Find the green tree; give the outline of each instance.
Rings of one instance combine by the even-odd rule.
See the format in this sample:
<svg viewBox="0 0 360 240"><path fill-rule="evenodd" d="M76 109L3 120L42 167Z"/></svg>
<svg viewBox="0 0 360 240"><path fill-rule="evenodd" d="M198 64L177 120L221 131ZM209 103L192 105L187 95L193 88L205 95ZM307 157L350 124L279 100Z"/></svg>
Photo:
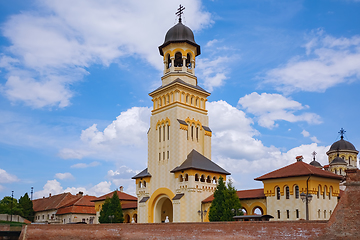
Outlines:
<svg viewBox="0 0 360 240"><path fill-rule="evenodd" d="M214 193L214 199L210 207L209 214L209 221L234 221L233 216L237 215L242 214L240 201L236 193L236 189L233 187L231 179L228 183L226 187L222 177L220 177L217 187Z"/></svg>
<svg viewBox="0 0 360 240"><path fill-rule="evenodd" d="M113 198L106 198L105 203L104 203L100 212L99 221L101 223L121 223L124 221L123 214L120 201L116 191L115 191L112 197ZM109 216L114 216L110 220Z"/></svg>
<svg viewBox="0 0 360 240"><path fill-rule="evenodd" d="M22 213L23 213L21 216L28 220L32 222L34 221L34 217L35 213L33 209L33 204L27 193L25 193L25 195L19 199L19 204L22 209Z"/></svg>
<svg viewBox="0 0 360 240"><path fill-rule="evenodd" d="M0 200L0 214L7 214L18 215L22 216L23 213L22 210L21 206L18 204L17 199L13 198L9 196L7 196Z"/></svg>

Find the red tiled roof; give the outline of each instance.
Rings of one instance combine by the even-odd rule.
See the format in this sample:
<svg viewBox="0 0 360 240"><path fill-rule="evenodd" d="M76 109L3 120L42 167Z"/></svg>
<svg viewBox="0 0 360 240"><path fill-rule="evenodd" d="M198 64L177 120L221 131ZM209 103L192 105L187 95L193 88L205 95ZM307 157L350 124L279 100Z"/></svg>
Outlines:
<svg viewBox="0 0 360 240"><path fill-rule="evenodd" d="M70 193L61 193L63 194L54 195L46 198L42 198L33 200L33 208L35 212L50 210L57 209L79 198L80 197L75 195L75 196Z"/></svg>
<svg viewBox="0 0 360 240"><path fill-rule="evenodd" d="M125 192L116 191L118 195L120 200L135 201L137 201L137 198L131 195L124 193ZM105 195L101 196L98 198L94 200L91 201L95 202L98 201L102 201L106 199L107 198L111 198L113 196L114 192L110 192L112 193L109 193Z"/></svg>
<svg viewBox="0 0 360 240"><path fill-rule="evenodd" d="M137 201L135 202L125 203L121 205L122 209L133 209L137 208Z"/></svg>
<svg viewBox="0 0 360 240"><path fill-rule="evenodd" d="M73 205L71 206L63 207L57 210L56 214L59 215L72 213L81 214L96 214L95 207L93 206L77 206Z"/></svg>
<svg viewBox="0 0 360 240"><path fill-rule="evenodd" d="M245 190L237 191L237 196L238 196L240 200L245 199L252 199L265 198L264 191L264 189L251 189L249 190ZM205 203L212 202L214 198L214 196L212 195L201 202Z"/></svg>
<svg viewBox="0 0 360 240"><path fill-rule="evenodd" d="M303 176L307 176L311 175L316 176L327 178L340 179L338 180L342 179L342 176L337 175L331 172L323 170L313 166L301 161L292 164L276 170L259 177L254 179L260 181L268 179L285 178L290 177Z"/></svg>

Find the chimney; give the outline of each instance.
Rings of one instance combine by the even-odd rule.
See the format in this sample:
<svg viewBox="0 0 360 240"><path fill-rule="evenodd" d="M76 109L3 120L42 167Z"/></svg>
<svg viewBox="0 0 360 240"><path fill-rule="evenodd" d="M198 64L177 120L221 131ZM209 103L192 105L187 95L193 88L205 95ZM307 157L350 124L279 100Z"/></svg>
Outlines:
<svg viewBox="0 0 360 240"><path fill-rule="evenodd" d="M123 192L123 186L120 186L120 192Z"/></svg>
<svg viewBox="0 0 360 240"><path fill-rule="evenodd" d="M301 155L302 156L297 156L296 158L297 162L301 162L303 160L303 156Z"/></svg>
<svg viewBox="0 0 360 240"><path fill-rule="evenodd" d="M51 193L49 193L49 197L51 197Z"/></svg>
<svg viewBox="0 0 360 240"><path fill-rule="evenodd" d="M76 194L82 196L83 194L83 192L81 191L78 192L80 193Z"/></svg>

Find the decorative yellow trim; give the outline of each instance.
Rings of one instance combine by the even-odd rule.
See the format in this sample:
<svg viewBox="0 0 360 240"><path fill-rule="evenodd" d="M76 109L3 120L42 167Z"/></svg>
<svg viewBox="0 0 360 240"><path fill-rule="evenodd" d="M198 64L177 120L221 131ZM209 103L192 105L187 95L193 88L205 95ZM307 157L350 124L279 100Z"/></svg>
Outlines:
<svg viewBox="0 0 360 240"><path fill-rule="evenodd" d="M148 212L148 223L153 223L154 221L154 211L156 200L160 197L165 195L171 200L175 195L170 189L166 188L158 188L151 196L149 200L148 207L149 205Z"/></svg>
<svg viewBox="0 0 360 240"><path fill-rule="evenodd" d="M205 129L205 136L209 136L212 137L212 132L206 131Z"/></svg>
<svg viewBox="0 0 360 240"><path fill-rule="evenodd" d="M185 120L188 124L192 125L193 123L196 127L196 125L200 126L200 130L203 130L201 122L198 120L194 120L194 118L192 119L191 120L188 116Z"/></svg>
<svg viewBox="0 0 360 240"><path fill-rule="evenodd" d="M248 212L249 215L255 215L254 211L256 207L258 207L262 208L263 211L263 215L266 215L267 214L267 210L266 206L262 203L258 201L253 203L252 203L249 208L251 212L251 213Z"/></svg>
<svg viewBox="0 0 360 240"><path fill-rule="evenodd" d="M171 124L170 125L170 120L167 116L166 119L159 120L156 125L156 129L157 131L159 124L161 126L162 125L166 125L166 124L170 126Z"/></svg>
<svg viewBox="0 0 360 240"><path fill-rule="evenodd" d="M188 125L185 125L180 123L180 129L185 130L187 131L188 129Z"/></svg>

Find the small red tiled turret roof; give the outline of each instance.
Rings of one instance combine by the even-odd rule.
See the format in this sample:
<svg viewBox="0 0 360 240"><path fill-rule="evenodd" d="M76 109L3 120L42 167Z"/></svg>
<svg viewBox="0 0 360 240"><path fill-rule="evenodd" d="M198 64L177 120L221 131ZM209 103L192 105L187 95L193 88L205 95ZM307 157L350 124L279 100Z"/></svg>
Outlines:
<svg viewBox="0 0 360 240"><path fill-rule="evenodd" d="M301 176L307 176L311 175L316 176L327 178L337 179L341 180L342 176L337 175L331 172L323 170L313 166L301 161L299 161L279 169L266 174L254 179L260 181L270 179L283 178Z"/></svg>

